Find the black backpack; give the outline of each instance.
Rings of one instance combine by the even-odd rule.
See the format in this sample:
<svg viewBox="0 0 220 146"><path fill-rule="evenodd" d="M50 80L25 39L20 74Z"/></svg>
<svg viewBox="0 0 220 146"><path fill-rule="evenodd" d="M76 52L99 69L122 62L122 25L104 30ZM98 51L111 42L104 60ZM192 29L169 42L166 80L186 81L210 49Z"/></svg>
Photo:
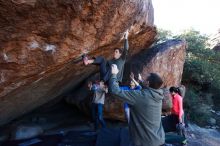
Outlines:
<svg viewBox="0 0 220 146"><path fill-rule="evenodd" d="M178 93L183 99L185 96L186 89L184 85L179 86L181 87L177 87Z"/></svg>

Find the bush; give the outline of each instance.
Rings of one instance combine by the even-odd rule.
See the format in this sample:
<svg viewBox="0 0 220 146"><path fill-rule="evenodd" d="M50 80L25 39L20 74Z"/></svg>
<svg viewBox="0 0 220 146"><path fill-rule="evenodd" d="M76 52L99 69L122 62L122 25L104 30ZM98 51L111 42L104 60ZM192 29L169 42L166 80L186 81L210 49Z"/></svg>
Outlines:
<svg viewBox="0 0 220 146"><path fill-rule="evenodd" d="M204 103L203 102L202 98L199 93L196 93L195 88L194 90L192 86L192 88L187 90L186 95L184 99L184 105L185 113L189 114L189 120L193 121L200 125L204 125L203 126L207 124L208 119L210 119L211 115L210 109L211 111L211 106Z"/></svg>
<svg viewBox="0 0 220 146"><path fill-rule="evenodd" d="M179 38L184 39L186 40L188 45L186 54L186 60L184 65L183 78L184 81L190 80L194 82L196 82L200 85L206 84L209 83L213 86L219 88L220 88L220 53L214 51L209 48L209 44L207 44L208 38L207 36L203 35L198 31L193 30L189 30L187 31L186 31L182 34L178 36L175 37Z"/></svg>

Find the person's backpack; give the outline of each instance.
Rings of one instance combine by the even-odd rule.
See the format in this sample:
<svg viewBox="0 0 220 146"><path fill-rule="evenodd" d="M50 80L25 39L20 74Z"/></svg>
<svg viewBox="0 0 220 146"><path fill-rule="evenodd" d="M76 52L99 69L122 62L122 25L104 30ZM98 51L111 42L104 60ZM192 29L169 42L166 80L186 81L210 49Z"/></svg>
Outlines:
<svg viewBox="0 0 220 146"><path fill-rule="evenodd" d="M173 106L172 103L172 97L168 88L163 88L163 93L164 97L162 101L162 110L168 111L166 110L171 110L172 106Z"/></svg>
<svg viewBox="0 0 220 146"><path fill-rule="evenodd" d="M186 90L184 85L180 85L182 86L177 87L179 93L182 98L186 97L185 96L185 94Z"/></svg>

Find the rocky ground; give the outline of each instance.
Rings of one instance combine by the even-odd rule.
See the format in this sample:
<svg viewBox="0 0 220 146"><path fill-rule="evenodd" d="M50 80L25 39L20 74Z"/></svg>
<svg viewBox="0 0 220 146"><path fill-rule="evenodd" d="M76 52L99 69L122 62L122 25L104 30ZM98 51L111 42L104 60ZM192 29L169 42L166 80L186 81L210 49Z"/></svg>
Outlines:
<svg viewBox="0 0 220 146"><path fill-rule="evenodd" d="M79 111L63 102L55 105L51 107L42 107L36 111L22 117L17 120L13 121L9 124L1 127L0 136L0 141L5 140L14 139L18 139L24 137L34 137L38 135L45 135L62 134L66 133L70 131L74 131L93 130L93 125L91 122L89 117L84 115ZM194 124L189 124L189 126L187 129L188 146L218 146L220 142L220 132L215 129L202 128ZM127 127L127 124L122 122L106 120L107 122L107 127L112 128ZM32 130L27 131L32 127Z"/></svg>
<svg viewBox="0 0 220 146"><path fill-rule="evenodd" d="M188 128L188 146L219 146L220 142L220 132L215 129L212 129L202 128L194 124L190 124Z"/></svg>

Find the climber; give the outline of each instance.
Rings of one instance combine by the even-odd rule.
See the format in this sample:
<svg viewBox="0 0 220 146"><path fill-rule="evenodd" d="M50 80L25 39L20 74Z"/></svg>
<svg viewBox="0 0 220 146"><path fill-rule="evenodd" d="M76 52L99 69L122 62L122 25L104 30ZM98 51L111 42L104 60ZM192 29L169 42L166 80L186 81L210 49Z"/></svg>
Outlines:
<svg viewBox="0 0 220 146"><path fill-rule="evenodd" d="M100 79L104 81L104 82L108 82L109 78L110 80L111 72L111 66L112 64L116 64L119 69L119 72L117 76L119 82L120 81L121 83L123 76L124 64L125 64L127 53L129 48L128 39L128 30L127 30L124 35L124 39L125 39L124 43L124 47L123 49L119 48L115 48L114 50L113 59L109 60L109 61L105 59L105 58L101 56L95 57L91 59L90 60L86 54L85 53L82 57L84 65L94 64L95 65L99 65L100 67Z"/></svg>
<svg viewBox="0 0 220 146"><path fill-rule="evenodd" d="M135 146L159 146L164 144L165 142L165 136L163 128L161 122L161 113L163 94L162 90L158 88L160 88L163 82L161 78L155 73L151 73L147 78L147 80L149 83L149 87L145 89L143 89L139 91L135 90L127 91L120 89L118 82L117 74L119 71L117 67L117 65L113 64L112 67L111 71L112 73L111 77L109 81L109 90L112 94L116 95L116 97L128 103L130 107L130 113L129 130L131 137L132 140Z"/></svg>
<svg viewBox="0 0 220 146"><path fill-rule="evenodd" d="M100 122L101 125L103 129L104 127L105 129L106 125L105 122L103 118L103 108L105 99L105 95L108 91L108 89L105 85L103 81L101 81L99 82L94 83L90 82L88 84L89 89L93 91L94 93L92 104L92 117L94 124L94 129L97 130Z"/></svg>
<svg viewBox="0 0 220 146"><path fill-rule="evenodd" d="M130 77L131 81L130 82L130 86L120 86L120 89L127 91L134 90L141 90L142 88L139 83L135 80L134 75L131 71ZM130 120L130 109L128 103L125 102L124 105L125 116L127 120L128 124ZM138 74L138 80L141 81L142 81L142 78L140 74Z"/></svg>

